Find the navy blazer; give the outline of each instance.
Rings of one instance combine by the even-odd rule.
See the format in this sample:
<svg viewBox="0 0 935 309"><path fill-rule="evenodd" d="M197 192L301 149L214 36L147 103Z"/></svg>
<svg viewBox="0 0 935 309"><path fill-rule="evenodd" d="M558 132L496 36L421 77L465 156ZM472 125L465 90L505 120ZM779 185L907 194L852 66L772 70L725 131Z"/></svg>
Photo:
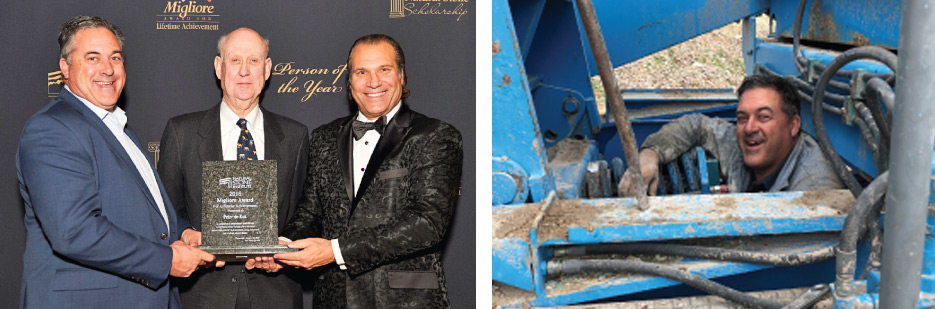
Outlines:
<svg viewBox="0 0 935 309"><path fill-rule="evenodd" d="M104 123L69 91L63 91L52 102L28 120L21 136L16 161L20 191L25 203L25 223L27 235L20 306L40 308L58 307L91 308L180 308L178 292L167 283L172 259L171 243L180 238L180 231L190 225L183 220L179 221L157 173L153 172L159 184L169 221L169 230L150 192L128 154ZM127 126L125 131L142 151L135 133Z"/></svg>

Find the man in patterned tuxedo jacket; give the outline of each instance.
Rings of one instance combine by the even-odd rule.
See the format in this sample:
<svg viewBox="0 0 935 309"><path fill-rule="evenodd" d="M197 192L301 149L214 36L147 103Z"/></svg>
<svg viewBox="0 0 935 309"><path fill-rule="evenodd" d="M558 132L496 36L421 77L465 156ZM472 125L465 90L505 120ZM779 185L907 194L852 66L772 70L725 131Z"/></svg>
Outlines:
<svg viewBox="0 0 935 309"><path fill-rule="evenodd" d="M351 116L338 119L316 129L311 135L306 199L281 235L291 239L300 239L287 244L302 251L275 255L275 260L262 258L255 262L257 267L277 271L282 264L309 269L321 266L321 275L314 292L314 307L319 308L376 308L399 307L431 308L448 307L440 244L448 229L459 194L462 160L462 142L460 132L448 124L412 111L401 101L407 97L404 51L393 38L380 34L371 34L355 40L348 57L348 98L357 104L358 112Z"/></svg>

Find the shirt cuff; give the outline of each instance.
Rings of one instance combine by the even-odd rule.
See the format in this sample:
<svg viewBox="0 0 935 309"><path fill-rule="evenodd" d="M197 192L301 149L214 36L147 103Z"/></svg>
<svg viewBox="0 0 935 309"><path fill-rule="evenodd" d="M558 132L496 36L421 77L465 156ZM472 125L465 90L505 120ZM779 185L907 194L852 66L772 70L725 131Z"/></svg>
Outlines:
<svg viewBox="0 0 935 309"><path fill-rule="evenodd" d="M341 253L339 245L338 239L331 239L331 244L336 263L342 271L343 270L347 270L347 267L345 266L345 262Z"/></svg>

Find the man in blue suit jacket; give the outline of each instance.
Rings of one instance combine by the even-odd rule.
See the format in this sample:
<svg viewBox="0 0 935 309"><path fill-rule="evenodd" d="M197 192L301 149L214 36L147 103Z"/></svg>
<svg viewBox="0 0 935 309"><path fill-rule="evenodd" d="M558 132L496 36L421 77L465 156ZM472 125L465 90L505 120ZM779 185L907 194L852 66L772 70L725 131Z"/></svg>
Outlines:
<svg viewBox="0 0 935 309"><path fill-rule="evenodd" d="M20 306L42 308L58 307L81 308L179 308L178 292L167 283L169 276L186 277L200 266L214 260L213 256L177 240L201 236L183 220L178 220L158 177L143 153L136 135L126 124L125 112L115 105L125 83L122 50L123 37L119 30L99 17L77 16L63 24L59 37L61 56L59 63L66 85L60 95L28 121L22 134L17 155L17 167L20 190L25 203L25 222L27 236Z"/></svg>

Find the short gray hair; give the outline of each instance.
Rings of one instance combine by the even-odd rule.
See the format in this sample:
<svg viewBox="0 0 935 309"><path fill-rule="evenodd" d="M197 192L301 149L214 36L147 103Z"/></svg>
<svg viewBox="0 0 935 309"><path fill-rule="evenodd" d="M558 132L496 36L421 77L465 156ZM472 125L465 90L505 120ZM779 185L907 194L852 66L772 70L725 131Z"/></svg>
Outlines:
<svg viewBox="0 0 935 309"><path fill-rule="evenodd" d="M60 57L66 59L67 63L71 63L70 59L68 58L74 43L74 35L80 30L84 29L102 27L107 29L113 33L122 49L124 45L124 37L121 31L114 25L102 18L94 16L86 16L82 15L73 17L67 21L61 26L58 38L60 49Z"/></svg>

